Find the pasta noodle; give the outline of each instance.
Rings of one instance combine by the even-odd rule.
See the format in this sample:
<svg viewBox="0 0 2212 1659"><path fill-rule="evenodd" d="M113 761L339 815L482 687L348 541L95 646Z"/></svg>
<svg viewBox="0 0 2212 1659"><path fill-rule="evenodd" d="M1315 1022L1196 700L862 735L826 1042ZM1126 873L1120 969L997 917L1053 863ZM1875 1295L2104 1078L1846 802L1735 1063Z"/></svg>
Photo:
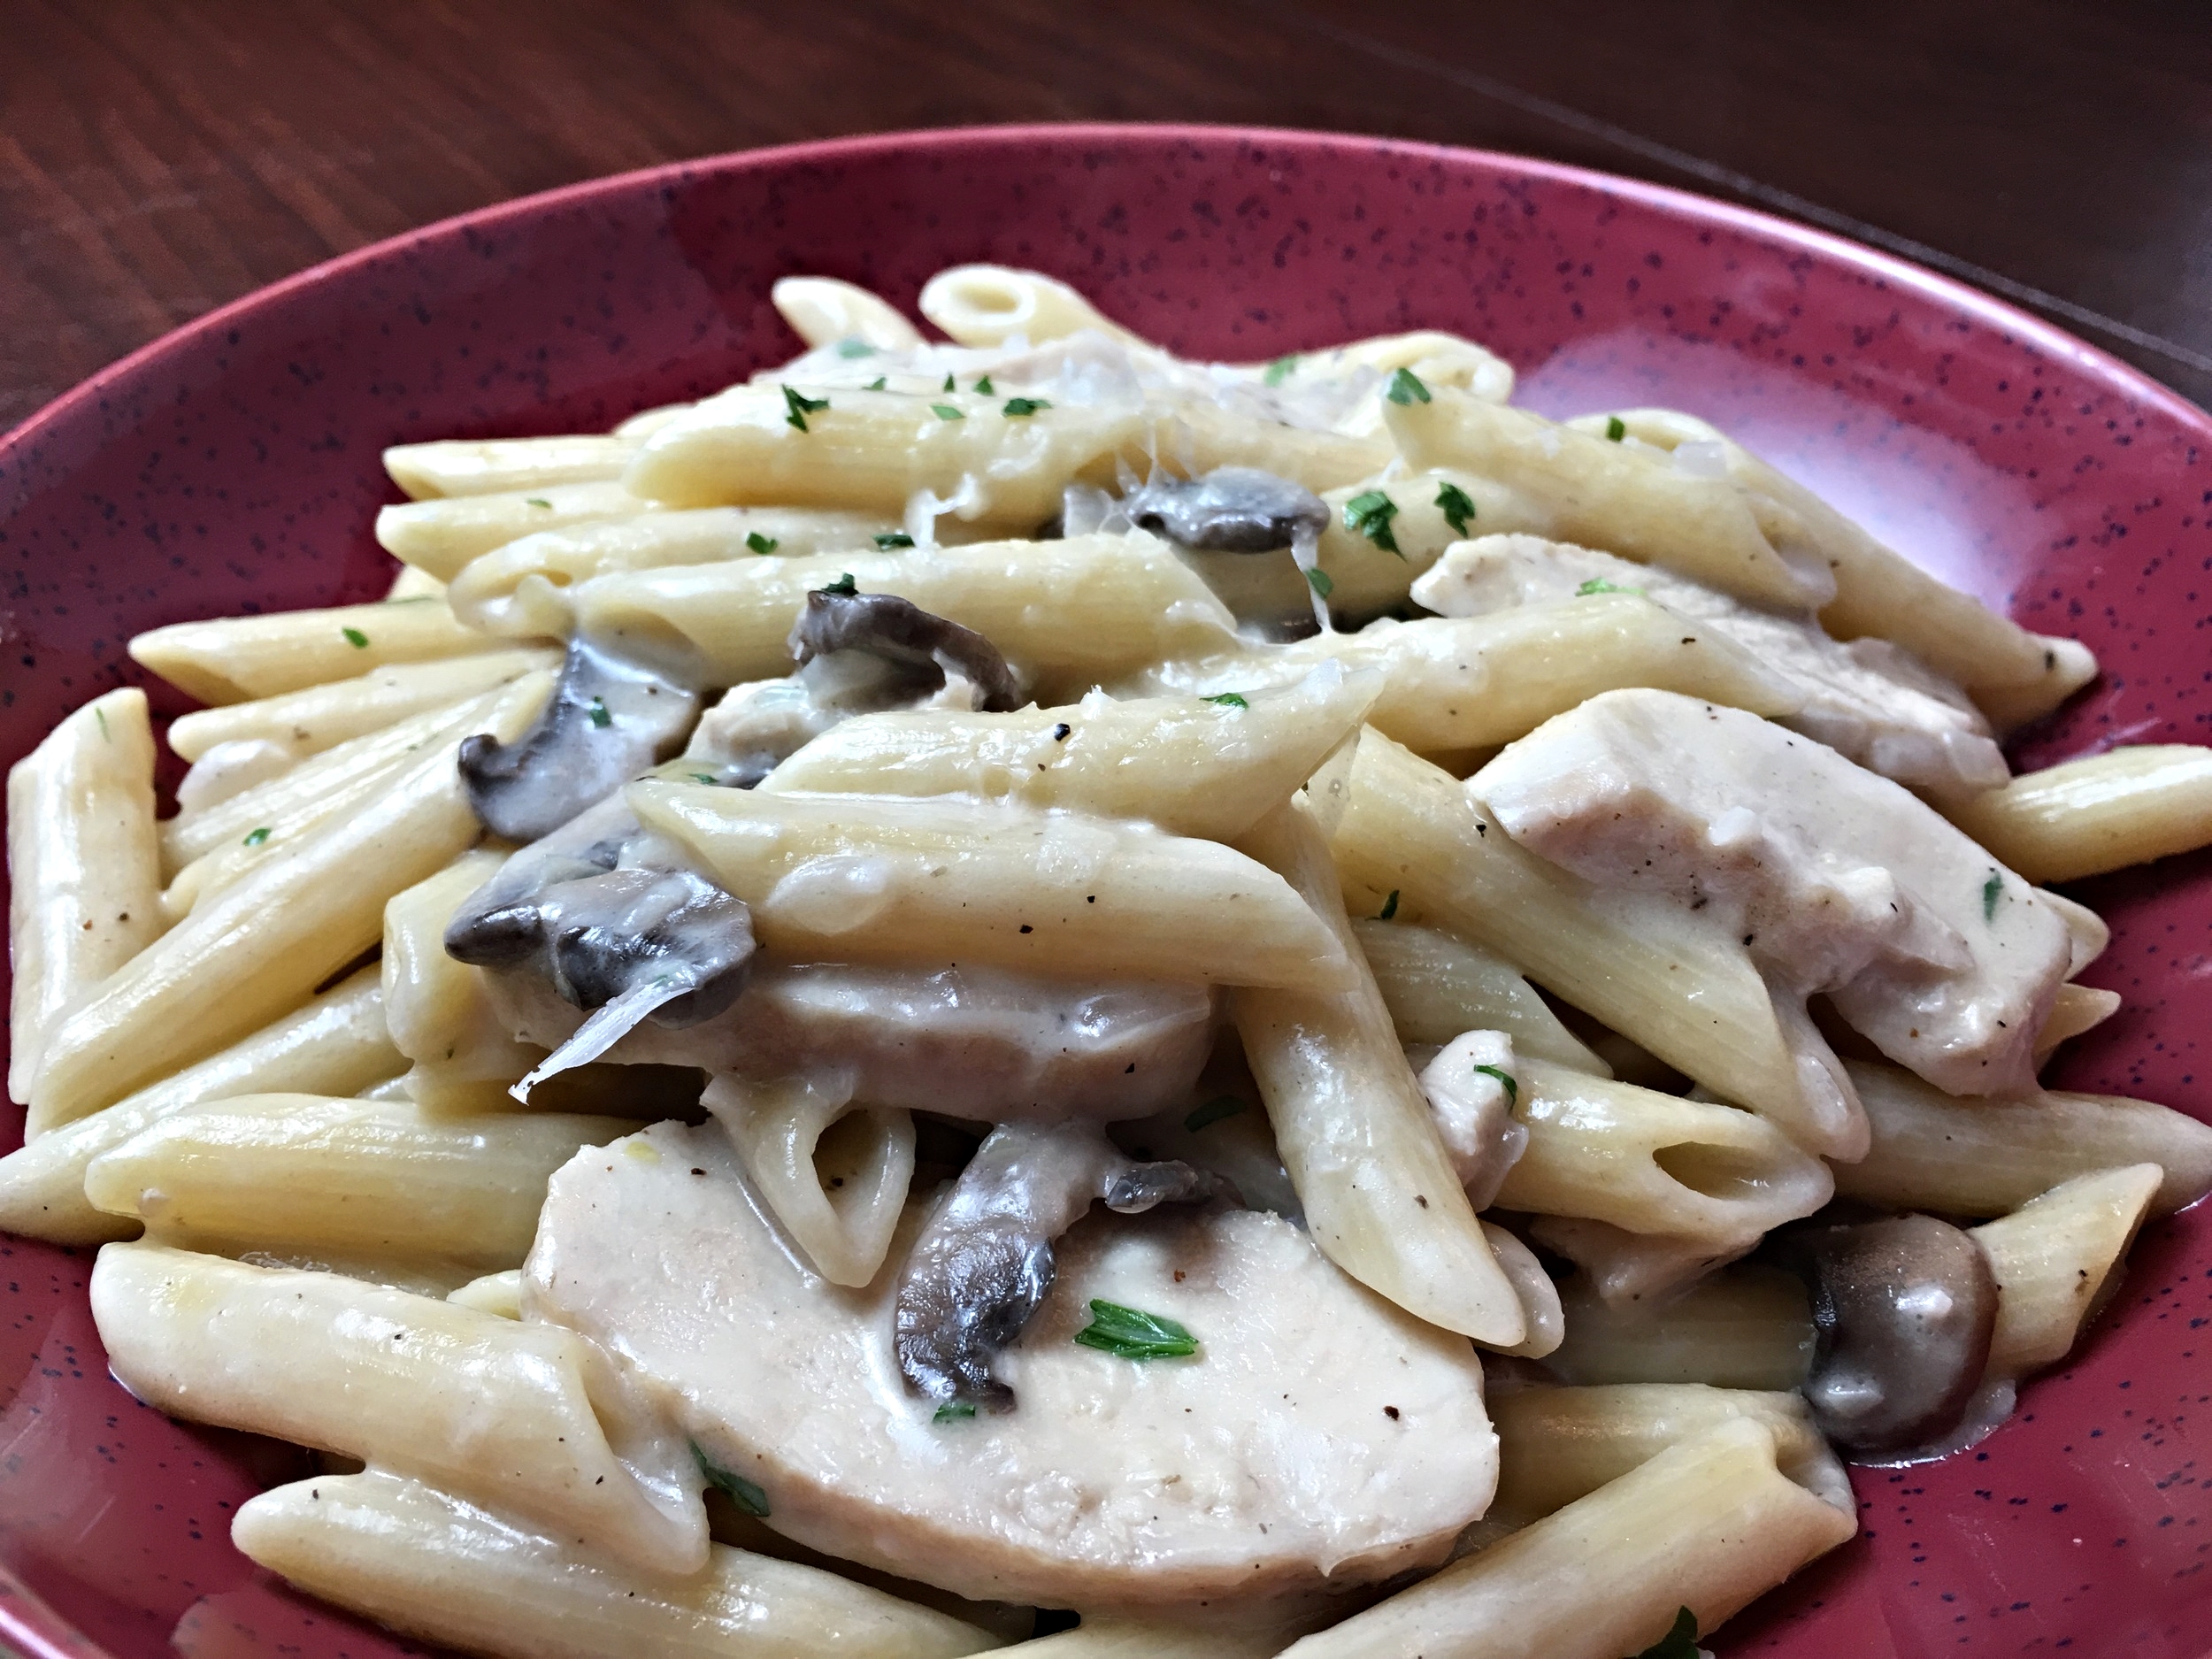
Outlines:
<svg viewBox="0 0 2212 1659"><path fill-rule="evenodd" d="M1992 1377L2014 1378L2056 1363L2072 1348L2080 1331L2116 1288L2124 1258L2162 1185L2164 1173L2154 1164L2142 1164L2074 1178L2031 1200L2010 1214L1975 1228L1970 1235L1987 1257L2000 1290L1999 1311L1986 1369Z"/></svg>
<svg viewBox="0 0 2212 1659"><path fill-rule="evenodd" d="M2037 883L2076 879L2212 845L2212 751L2189 745L2122 747L2014 779L2002 787L1956 803L1949 809L1954 820L2002 863Z"/></svg>
<svg viewBox="0 0 2212 1659"><path fill-rule="evenodd" d="M490 849L478 849L392 898L384 906L382 966L385 1019L395 1047L412 1063L404 1080L411 1099L434 1110L488 1111L512 1108L509 1090L546 1057L543 1048L515 1040L493 1006L482 969L457 962L444 949L444 933L457 909L499 871L504 857Z"/></svg>
<svg viewBox="0 0 2212 1659"><path fill-rule="evenodd" d="M132 659L206 703L219 705L265 698L354 677L385 665L445 659L496 649L497 643L461 626L443 602L425 598L175 624L136 636L128 645Z"/></svg>
<svg viewBox="0 0 2212 1659"><path fill-rule="evenodd" d="M1517 1053L1602 1077L1611 1075L1607 1064L1570 1031L1516 967L1494 954L1433 927L1360 918L1352 924L1356 941L1374 975L1402 1042L1443 1044L1470 1030L1498 1030L1511 1035Z"/></svg>
<svg viewBox="0 0 2212 1659"><path fill-rule="evenodd" d="M396 446L384 451L384 466L394 481L413 500L534 491L549 487L618 480L639 446L634 439L617 436L582 435L480 441L445 441Z"/></svg>
<svg viewBox="0 0 2212 1659"><path fill-rule="evenodd" d="M1806 1288L1794 1275L1775 1268L1743 1263L1712 1275L1671 1301L1609 1306L1586 1279L1571 1280L1562 1291L1567 1339L1546 1363L1555 1376L1572 1384L1706 1384L1719 1387L1765 1391L1793 1390L1806 1380L1816 1343Z"/></svg>
<svg viewBox="0 0 2212 1659"><path fill-rule="evenodd" d="M810 348L822 348L852 341L883 352L907 351L923 343L918 331L903 316L870 290L834 279L818 277L785 277L773 283L770 296L780 314Z"/></svg>

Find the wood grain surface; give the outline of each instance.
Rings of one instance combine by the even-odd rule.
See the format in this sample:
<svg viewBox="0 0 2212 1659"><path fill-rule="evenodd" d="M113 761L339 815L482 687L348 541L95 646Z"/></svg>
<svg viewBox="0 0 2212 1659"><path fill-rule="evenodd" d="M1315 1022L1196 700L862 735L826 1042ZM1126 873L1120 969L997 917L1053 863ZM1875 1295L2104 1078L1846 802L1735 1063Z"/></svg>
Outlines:
<svg viewBox="0 0 2212 1659"><path fill-rule="evenodd" d="M1575 6L1469 0L1125 0L1049 5L1036 0L5 0L0 11L0 428L169 326L328 256L501 198L656 162L836 134L992 121L1156 119L1258 123L1374 133L1518 151L1628 173L1763 207L1898 251L2025 304L2206 403L2212 393L2212 11L2200 0L1864 0L1852 7L1801 0L1584 0Z"/></svg>

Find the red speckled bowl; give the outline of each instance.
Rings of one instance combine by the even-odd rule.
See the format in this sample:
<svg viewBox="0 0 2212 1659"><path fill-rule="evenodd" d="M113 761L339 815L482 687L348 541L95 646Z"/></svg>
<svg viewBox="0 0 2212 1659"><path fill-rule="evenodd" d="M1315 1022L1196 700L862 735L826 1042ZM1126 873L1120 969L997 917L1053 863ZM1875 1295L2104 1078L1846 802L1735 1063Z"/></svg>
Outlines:
<svg viewBox="0 0 2212 1659"><path fill-rule="evenodd" d="M1105 310L1188 354L1249 359L1425 324L1472 334L1516 363L1525 401L1549 413L1659 402L1709 417L1863 518L1913 557L2039 628L2085 639L2108 671L2019 757L2036 764L2118 741L2206 741L2212 716L2212 420L2136 373L2041 323L1940 278L1812 231L1654 187L1501 156L1288 132L1048 127L893 136L745 155L592 183L472 215L334 262L217 312L122 362L0 441L0 747L12 762L69 707L138 675L123 653L132 633L181 618L372 597L389 575L369 527L389 489L376 457L392 442L601 428L637 408L710 390L795 349L765 297L772 278L798 271L849 277L907 303L934 269L971 259L1036 266L1080 284ZM2212 1221L2194 1213L2146 1233L2120 1300L2068 1369L2028 1387L2019 1416L1976 1450L1936 1465L1858 1475L1865 1534L1728 1628L1723 1654L1878 1659L2055 1652L2196 1659L2212 1641ZM194 1659L280 1654L359 1659L418 1650L272 1585L227 1545L234 1507L296 1465L270 1443L179 1425L136 1404L108 1377L84 1300L88 1256L10 1239L0 1286L0 1636L36 1655L156 1655L172 1638ZM2212 1113L2212 857L2201 854L2083 886L2114 926L2114 947L2087 977L2127 995L2128 1010L2074 1048L2061 1081Z"/></svg>

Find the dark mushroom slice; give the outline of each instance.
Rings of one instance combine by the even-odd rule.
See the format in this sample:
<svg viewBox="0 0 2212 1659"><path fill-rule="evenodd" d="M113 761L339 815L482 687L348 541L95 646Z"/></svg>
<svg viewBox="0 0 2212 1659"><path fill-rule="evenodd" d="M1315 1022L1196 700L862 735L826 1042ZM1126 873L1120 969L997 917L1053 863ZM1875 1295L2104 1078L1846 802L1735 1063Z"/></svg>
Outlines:
<svg viewBox="0 0 2212 1659"><path fill-rule="evenodd" d="M988 711L1007 712L1022 706L1018 684L1003 657L984 635L923 610L898 595L822 589L810 593L789 637L789 647L803 671L818 659L858 652L905 671L880 692L893 701L874 705L887 707L912 702L942 688L948 672L959 672L975 686L978 708Z"/></svg>
<svg viewBox="0 0 2212 1659"><path fill-rule="evenodd" d="M1814 1364L1803 1388L1822 1432L1846 1450L1864 1454L1894 1453L1934 1442L1958 1427L1976 1395L1987 1365L2000 1294L1985 1257L1964 1231L1927 1216L1910 1214L1885 1219L1793 1231L1777 1254L1807 1279L1818 1339Z"/></svg>
<svg viewBox="0 0 2212 1659"><path fill-rule="evenodd" d="M1119 1213L1141 1213L1164 1202L1202 1202L1223 1192L1218 1178L1183 1164L1137 1164L1114 1148L1094 1125L1002 1125L986 1139L918 1237L904 1266L895 1309L895 1349L910 1386L927 1397L1006 1409L1013 1403L1012 1391L991 1371L995 1356L1016 1340L1050 1290L1055 1274L1054 1242L1101 1199Z"/></svg>
<svg viewBox="0 0 2212 1659"><path fill-rule="evenodd" d="M466 738L459 747L458 765L476 816L490 832L518 842L534 842L548 835L676 749L696 718L699 693L583 640L571 641L563 669L549 702L530 730L511 746L483 733Z"/></svg>
<svg viewBox="0 0 2212 1659"><path fill-rule="evenodd" d="M1125 496L1121 510L1140 527L1163 533L1187 548L1206 551L1265 553L1317 537L1330 524L1329 508L1317 495L1293 481L1256 468L1225 465L1192 480L1163 476Z"/></svg>

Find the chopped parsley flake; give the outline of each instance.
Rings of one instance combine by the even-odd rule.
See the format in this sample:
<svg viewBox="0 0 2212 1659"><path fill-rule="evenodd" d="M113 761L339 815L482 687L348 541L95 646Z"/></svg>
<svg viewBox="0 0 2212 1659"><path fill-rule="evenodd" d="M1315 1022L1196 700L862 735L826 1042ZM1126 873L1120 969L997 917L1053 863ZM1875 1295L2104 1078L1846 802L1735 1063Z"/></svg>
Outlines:
<svg viewBox="0 0 2212 1659"><path fill-rule="evenodd" d="M1225 1118L1238 1115L1246 1109L1247 1102L1241 1098L1232 1094L1222 1094L1209 1100L1185 1116L1184 1125L1187 1131L1195 1133Z"/></svg>
<svg viewBox="0 0 2212 1659"><path fill-rule="evenodd" d="M948 394L957 390L954 374L949 372L946 375L944 382L941 389Z"/></svg>
<svg viewBox="0 0 2212 1659"><path fill-rule="evenodd" d="M838 581L826 586L818 591L824 594L843 596L854 596L857 595L856 584L853 576L849 572L841 574Z"/></svg>
<svg viewBox="0 0 2212 1659"><path fill-rule="evenodd" d="M352 646L357 649L366 649L370 643L367 634L356 628L348 626L342 629L342 637Z"/></svg>
<svg viewBox="0 0 2212 1659"><path fill-rule="evenodd" d="M1275 358L1268 364L1263 376L1264 385L1276 388L1296 371L1300 359L1296 354L1289 354Z"/></svg>
<svg viewBox="0 0 2212 1659"><path fill-rule="evenodd" d="M242 844L248 847L257 847L266 843L273 833L273 826L263 826L255 828L248 833L242 839Z"/></svg>
<svg viewBox="0 0 2212 1659"><path fill-rule="evenodd" d="M1606 424L1605 435L1608 441L1617 442L1622 442L1628 433L1624 423L1618 416L1608 416Z"/></svg>
<svg viewBox="0 0 2212 1659"><path fill-rule="evenodd" d="M838 342L837 350L840 357L848 359L860 359L876 355L877 349L864 341L855 339L847 339Z"/></svg>
<svg viewBox="0 0 2212 1659"><path fill-rule="evenodd" d="M1440 510L1455 534L1463 535L1477 515L1476 504L1467 493L1457 486L1448 481L1440 484L1434 503Z"/></svg>
<svg viewBox="0 0 2212 1659"><path fill-rule="evenodd" d="M1994 915L2003 886L2001 874L1993 872L1981 892L1985 922L1993 922Z"/></svg>
<svg viewBox="0 0 2212 1659"><path fill-rule="evenodd" d="M747 533L744 545L752 552L757 555L766 555L773 552L780 545L779 540L768 537L757 531Z"/></svg>
<svg viewBox="0 0 2212 1659"><path fill-rule="evenodd" d="M526 498L526 504L541 509L551 510L552 503L546 498L534 496Z"/></svg>
<svg viewBox="0 0 2212 1659"><path fill-rule="evenodd" d="M1205 700L1210 703L1237 709L1249 709L1248 701L1240 694L1230 692L1206 696Z"/></svg>
<svg viewBox="0 0 2212 1659"><path fill-rule="evenodd" d="M782 388L787 409L787 423L803 434L810 430L805 416L810 413L827 410L830 406L828 398L815 399L808 397L787 385Z"/></svg>
<svg viewBox="0 0 2212 1659"><path fill-rule="evenodd" d="M902 532L894 532L875 534L872 539L877 548L886 550L912 548L916 545L911 535Z"/></svg>
<svg viewBox="0 0 2212 1659"><path fill-rule="evenodd" d="M95 707L93 711L104 741L111 741L111 735L104 710Z"/></svg>
<svg viewBox="0 0 2212 1659"><path fill-rule="evenodd" d="M1388 921L1394 918L1399 908L1401 893L1399 889L1391 889L1376 919L1382 921Z"/></svg>
<svg viewBox="0 0 2212 1659"><path fill-rule="evenodd" d="M935 403L931 405L932 410L941 420L951 421L964 419L964 412L954 406L941 403Z"/></svg>
<svg viewBox="0 0 2212 1659"><path fill-rule="evenodd" d="M1017 396L1010 399L1004 403L1002 413L1008 417L1026 417L1053 406L1046 400Z"/></svg>
<svg viewBox="0 0 2212 1659"><path fill-rule="evenodd" d="M712 786L717 784L718 780L713 774L695 772L687 774L693 780L703 785Z"/></svg>
<svg viewBox="0 0 2212 1659"><path fill-rule="evenodd" d="M612 722L611 713L601 697L594 696L586 706L593 727L605 730Z"/></svg>
<svg viewBox="0 0 2212 1659"><path fill-rule="evenodd" d="M978 1414L973 1402L963 1401L950 1401L938 1406L933 1417L933 1422L937 1424L972 1419Z"/></svg>
<svg viewBox="0 0 2212 1659"><path fill-rule="evenodd" d="M879 375L877 379L871 382L864 388L872 391L882 391L887 389L887 377Z"/></svg>
<svg viewBox="0 0 2212 1659"><path fill-rule="evenodd" d="M1346 527L1364 535L1377 547L1403 557L1391 527L1391 522L1400 511L1395 503L1382 490L1369 490L1354 496L1346 503L1344 515Z"/></svg>
<svg viewBox="0 0 2212 1659"><path fill-rule="evenodd" d="M1402 406L1408 406L1414 403L1428 403L1432 401L1429 389L1409 369L1402 366L1394 373L1386 385L1385 395L1389 401Z"/></svg>
<svg viewBox="0 0 2212 1659"><path fill-rule="evenodd" d="M1312 591L1325 600L1333 593L1333 579L1324 571L1315 568L1304 572L1305 579Z"/></svg>
<svg viewBox="0 0 2212 1659"><path fill-rule="evenodd" d="M1631 1659L1697 1659L1699 1650L1696 1645L1698 1628L1694 1613L1686 1606L1678 1609L1672 1626L1664 1637Z"/></svg>
<svg viewBox="0 0 2212 1659"><path fill-rule="evenodd" d="M1198 1343L1187 1328L1172 1319L1094 1298L1089 1303L1093 1323L1074 1335L1073 1341L1127 1359L1141 1360L1191 1356L1197 1351Z"/></svg>
<svg viewBox="0 0 2212 1659"><path fill-rule="evenodd" d="M1502 1085L1505 1091L1509 1105L1517 1103L1517 1083L1512 1076L1499 1067L1487 1064L1478 1064L1472 1068L1476 1072L1492 1077Z"/></svg>
<svg viewBox="0 0 2212 1659"><path fill-rule="evenodd" d="M759 1485L716 1465L695 1441L691 1448L698 1470L710 1484L726 1494L741 1512L758 1517L767 1517L772 1512L765 1492Z"/></svg>
<svg viewBox="0 0 2212 1659"><path fill-rule="evenodd" d="M991 396L995 395L995 388L988 373L979 378L974 389L979 395Z"/></svg>
<svg viewBox="0 0 2212 1659"><path fill-rule="evenodd" d="M1579 584L1575 592L1577 596L1586 596L1612 593L1641 594L1642 589L1618 585L1602 578L1592 578Z"/></svg>

